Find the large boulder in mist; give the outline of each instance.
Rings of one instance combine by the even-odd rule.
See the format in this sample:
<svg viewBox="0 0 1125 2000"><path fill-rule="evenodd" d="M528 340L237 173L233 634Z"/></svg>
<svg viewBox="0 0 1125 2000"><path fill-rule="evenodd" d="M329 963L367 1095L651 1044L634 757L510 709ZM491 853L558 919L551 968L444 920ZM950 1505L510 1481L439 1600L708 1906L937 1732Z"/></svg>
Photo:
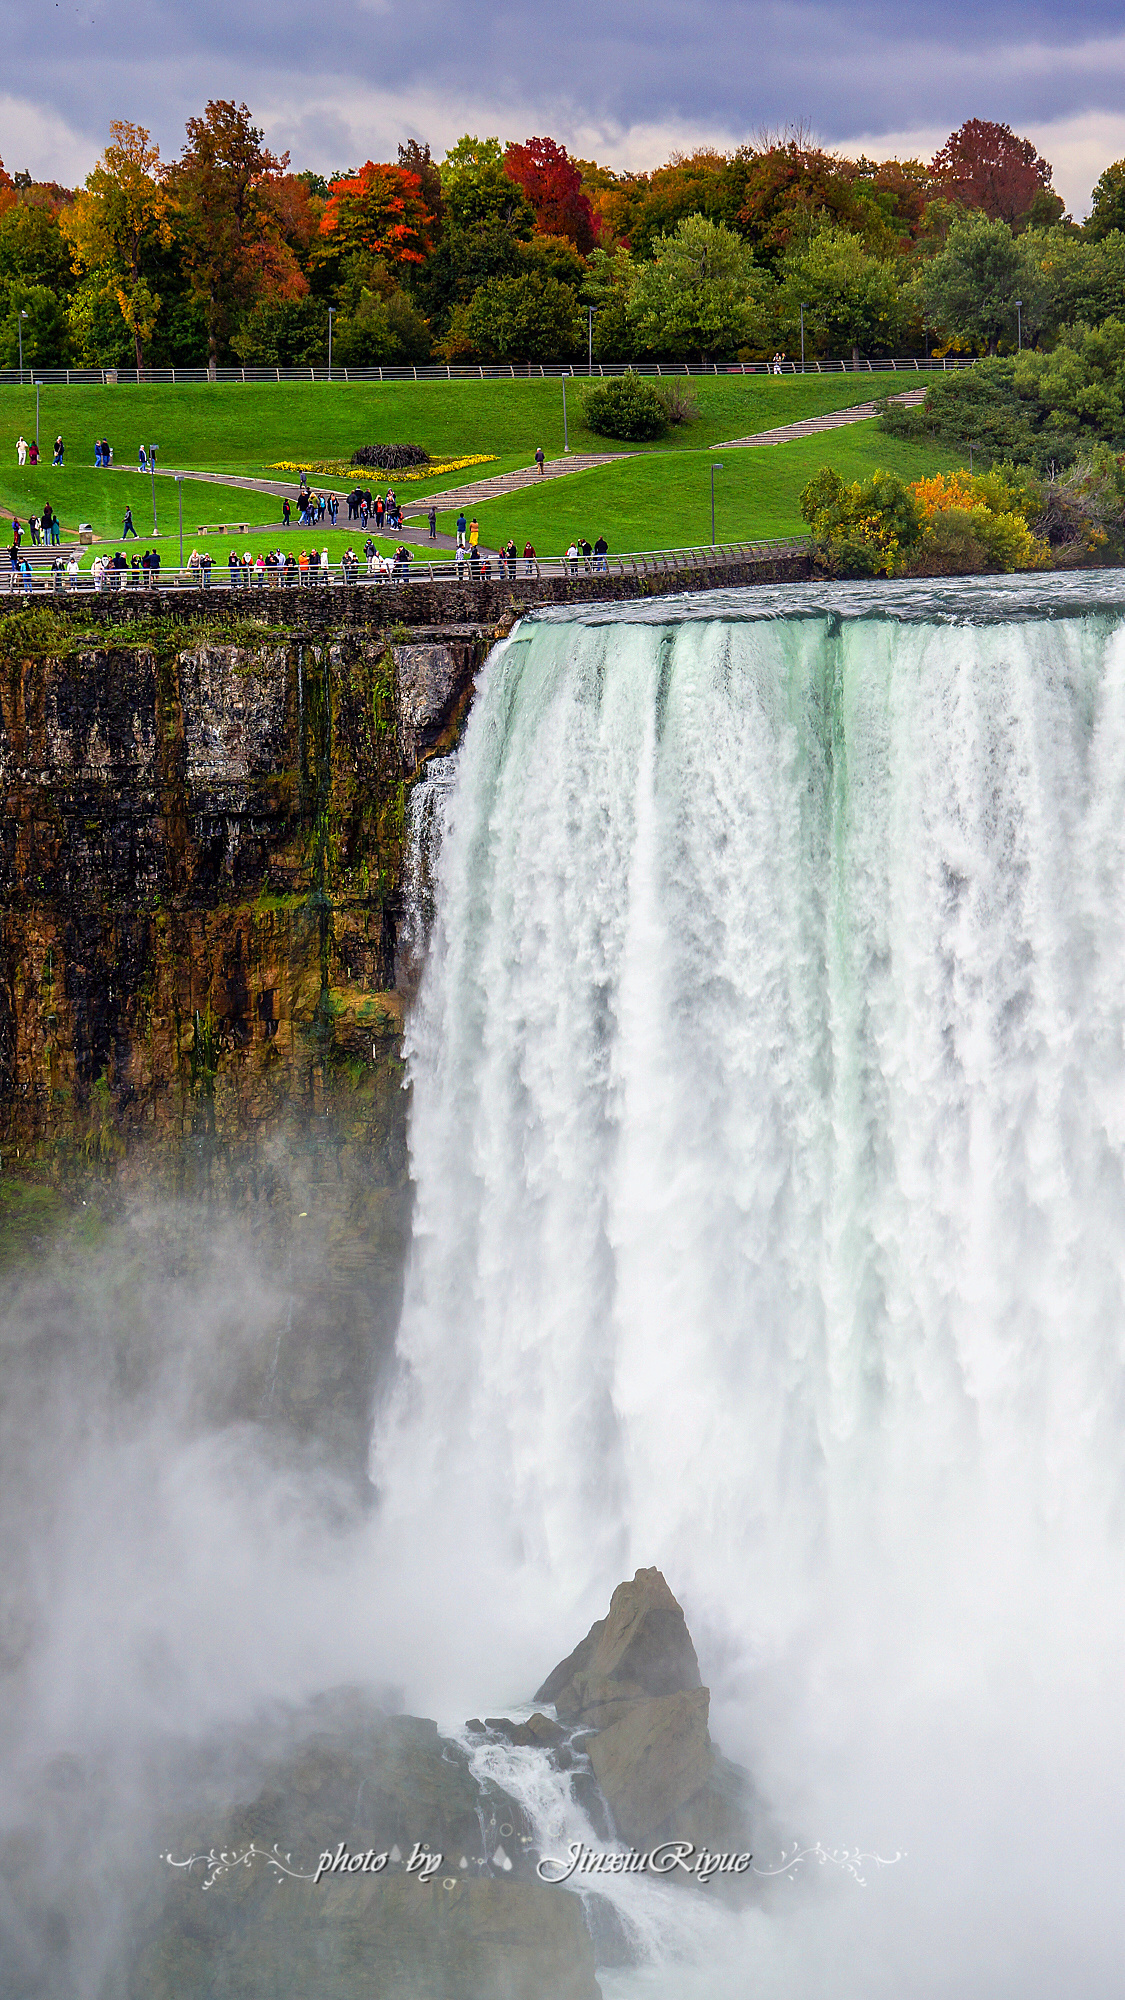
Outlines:
<svg viewBox="0 0 1125 2000"><path fill-rule="evenodd" d="M629 1704L622 1715L592 1738L588 1750L593 1770L621 1835L636 1844L649 1840L683 1807L707 1786L713 1771L714 1759L708 1730L709 1690L700 1687L655 1698L644 1697Z"/></svg>
<svg viewBox="0 0 1125 2000"><path fill-rule="evenodd" d="M659 1569L638 1569L632 1582L623 1582L613 1593L608 1618L595 1623L577 1649L556 1667L536 1694L536 1700L553 1702L561 1722L583 1722L600 1729L614 1720L614 1710L644 1697L662 1697L701 1688L698 1661L683 1612Z"/></svg>
<svg viewBox="0 0 1125 2000"><path fill-rule="evenodd" d="M701 1683L698 1661L682 1610L658 1569L643 1569L613 1592L608 1618L596 1622L580 1645L554 1669L535 1699L554 1703L560 1722L582 1732L573 1742L586 1756L617 1835L642 1848L680 1839L719 1852L749 1852L752 1790L748 1774L716 1752L708 1731L710 1693Z"/></svg>

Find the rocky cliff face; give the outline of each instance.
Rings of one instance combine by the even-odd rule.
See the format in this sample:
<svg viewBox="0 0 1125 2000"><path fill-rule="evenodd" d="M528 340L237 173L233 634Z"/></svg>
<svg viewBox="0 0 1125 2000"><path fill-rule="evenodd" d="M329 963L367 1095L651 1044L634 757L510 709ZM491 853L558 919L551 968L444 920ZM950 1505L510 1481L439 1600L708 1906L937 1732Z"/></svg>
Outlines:
<svg viewBox="0 0 1125 2000"><path fill-rule="evenodd" d="M343 618L335 625L297 603L289 624L241 615L201 623L138 611L116 622L81 605L22 609L0 619L0 1263L19 1221L31 1248L68 1201L169 1195L243 1215L274 1234L294 1277L287 1326L263 1337L260 1375L272 1367L271 1403L299 1431L336 1426L355 1462L363 1455L375 1359L395 1325L408 1216L401 999L394 985L406 795L422 759L455 733L488 640L483 633L412 634Z"/></svg>

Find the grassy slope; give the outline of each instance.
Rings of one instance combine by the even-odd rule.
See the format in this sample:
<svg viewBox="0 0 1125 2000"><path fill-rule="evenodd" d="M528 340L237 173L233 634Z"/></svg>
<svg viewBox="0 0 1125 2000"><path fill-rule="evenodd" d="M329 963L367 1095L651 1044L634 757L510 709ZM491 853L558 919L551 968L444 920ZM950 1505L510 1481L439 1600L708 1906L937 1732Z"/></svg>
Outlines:
<svg viewBox="0 0 1125 2000"><path fill-rule="evenodd" d="M499 463L481 470L494 473L529 463L538 444L552 457L563 451L562 390L558 380L371 384L313 383L47 388L41 392L40 441L46 447L61 430L70 462L92 466L94 436L107 435L119 461L135 460L138 443L156 441L163 465L258 474L278 460L347 457L358 445L382 440L418 443L433 453L495 452ZM664 442L663 448L694 448L859 402L892 386L885 375L700 378L692 381L702 420ZM14 467L16 435L35 436L35 391L0 387L0 483ZM567 385L571 448L583 450L634 449L595 437L582 422L582 378ZM462 484L467 474L448 475L446 485Z"/></svg>
<svg viewBox="0 0 1125 2000"><path fill-rule="evenodd" d="M612 551L657 549L697 545L710 542L710 469L716 454L679 452L600 468L521 490L475 509L483 542L492 547L512 535L521 551L529 536L542 557L559 555L575 536L605 534ZM805 532L798 501L803 485L827 463L849 479L867 478L878 466L893 470L912 480L960 463L960 454L891 439L872 420L785 444L722 453L715 483L717 540L743 540ZM439 515L439 528L451 533L456 515Z"/></svg>

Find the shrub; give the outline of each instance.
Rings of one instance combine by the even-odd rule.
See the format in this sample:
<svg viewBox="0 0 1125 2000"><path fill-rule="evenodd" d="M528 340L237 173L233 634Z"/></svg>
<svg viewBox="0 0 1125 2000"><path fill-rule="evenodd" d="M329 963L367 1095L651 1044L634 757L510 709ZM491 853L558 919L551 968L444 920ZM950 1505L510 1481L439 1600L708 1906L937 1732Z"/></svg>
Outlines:
<svg viewBox="0 0 1125 2000"><path fill-rule="evenodd" d="M693 392L676 381L660 381L656 393L664 407L666 417L669 427L689 424L697 420L701 414L697 400Z"/></svg>
<svg viewBox="0 0 1125 2000"><path fill-rule="evenodd" d="M833 469L825 467L805 486L800 499L801 510L831 568L838 574L860 576L901 574L907 554L917 544L922 525L916 496L895 473L879 470L868 481L847 483Z"/></svg>
<svg viewBox="0 0 1125 2000"><path fill-rule="evenodd" d="M584 397L584 410L587 427L597 434L633 442L655 439L665 434L669 425L669 415L664 401L655 385L630 370L621 376L599 382L587 391Z"/></svg>
<svg viewBox="0 0 1125 2000"><path fill-rule="evenodd" d="M358 448L351 456L351 465L389 470L397 470L416 465L430 465L430 455L423 448L413 445L376 444Z"/></svg>

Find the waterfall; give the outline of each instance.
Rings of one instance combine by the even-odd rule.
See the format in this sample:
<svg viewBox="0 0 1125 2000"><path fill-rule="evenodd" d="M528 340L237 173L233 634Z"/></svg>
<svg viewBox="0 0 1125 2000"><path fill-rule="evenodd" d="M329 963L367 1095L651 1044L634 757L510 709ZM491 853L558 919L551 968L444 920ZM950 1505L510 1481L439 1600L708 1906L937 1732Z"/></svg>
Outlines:
<svg viewBox="0 0 1125 2000"><path fill-rule="evenodd" d="M714 1690L713 1729L723 1748L745 1758L793 1837L908 1850L897 1875L749 1917L757 1987L737 1946L728 1991L851 1996L1110 1994L1123 1946L1111 1852L1120 1839L1121 1532L1125 1369L1125 632L1113 578L1021 586L959 584L807 595L728 593L708 616L665 605L523 622L489 661L446 799L430 949L409 1032L416 1209L395 1392L378 1419L372 1462L388 1537L405 1536L451 1503L510 1583L596 1615L619 1576L657 1562L684 1603ZM711 1965L698 1991L727 1992Z"/></svg>

